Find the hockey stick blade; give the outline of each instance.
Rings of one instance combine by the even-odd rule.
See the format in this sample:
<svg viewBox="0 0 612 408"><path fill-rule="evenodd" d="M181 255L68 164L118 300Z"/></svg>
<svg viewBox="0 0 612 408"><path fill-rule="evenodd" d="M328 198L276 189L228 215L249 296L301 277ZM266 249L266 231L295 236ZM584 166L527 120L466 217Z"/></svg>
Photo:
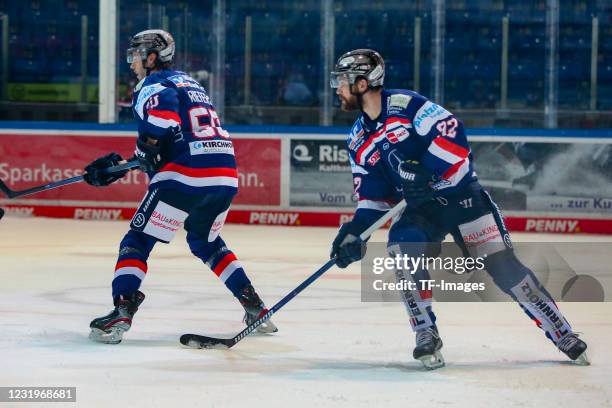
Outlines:
<svg viewBox="0 0 612 408"><path fill-rule="evenodd" d="M188 347L200 349L221 349L225 350L232 347L255 330L259 326L268 320L275 313L333 266L335 265L336 259L332 258L323 266L277 303L263 315L256 320L235 336L231 338L219 338L195 334L185 334L180 337L180 343ZM379 228L392 218L401 213L406 206L406 202L402 200L370 226L370 227L360 234L359 238L362 242L368 238Z"/></svg>
<svg viewBox="0 0 612 408"><path fill-rule="evenodd" d="M195 334L185 334L180 337L180 343L191 348L220 349L228 349L232 347L241 340L257 329L262 324L268 320L287 303L329 269L335 265L336 259L331 259L323 266L277 303L270 309L256 320L235 336L231 338L218 338Z"/></svg>
<svg viewBox="0 0 612 408"><path fill-rule="evenodd" d="M188 347L199 349L203 348L208 349L213 349L226 350L232 347L236 343L232 341L234 339L223 339L194 334L183 334L180 338L180 343Z"/></svg>
<svg viewBox="0 0 612 408"><path fill-rule="evenodd" d="M19 191L12 190L0 179L0 190L10 199L18 197L25 196L48 190L83 181L84 179L82 175L70 178L23 190ZM110 167L104 170L104 173L110 174L139 167L139 164L137 160L133 160L116 166Z"/></svg>

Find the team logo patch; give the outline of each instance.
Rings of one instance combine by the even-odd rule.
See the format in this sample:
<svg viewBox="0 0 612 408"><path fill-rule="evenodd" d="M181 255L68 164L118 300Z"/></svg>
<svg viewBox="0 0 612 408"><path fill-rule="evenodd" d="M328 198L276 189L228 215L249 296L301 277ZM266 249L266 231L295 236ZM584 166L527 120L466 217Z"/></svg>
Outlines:
<svg viewBox="0 0 612 408"><path fill-rule="evenodd" d="M411 100L413 98L409 95L397 94L395 95L391 95L389 99L389 107L393 107L406 108Z"/></svg>
<svg viewBox="0 0 612 408"><path fill-rule="evenodd" d="M351 150L356 151L363 145L364 141L363 137L361 136L356 138L351 138L348 144L348 148Z"/></svg>
<svg viewBox="0 0 612 408"><path fill-rule="evenodd" d="M349 149L355 151L359 149L363 144L365 140L364 137L364 131L361 123L358 120L351 130L350 136L347 141Z"/></svg>
<svg viewBox="0 0 612 408"><path fill-rule="evenodd" d="M401 127L399 128L394 130L386 133L386 136L388 140L392 143L397 143L401 141L402 141L409 136L409 133L407 129Z"/></svg>
<svg viewBox="0 0 612 408"><path fill-rule="evenodd" d="M372 166L374 166L380 159L381 158L380 153L377 149L367 161L368 164Z"/></svg>
<svg viewBox="0 0 612 408"><path fill-rule="evenodd" d="M136 228L139 228L143 226L146 220L144 215L141 213L137 213L134 217L132 222L133 224Z"/></svg>
<svg viewBox="0 0 612 408"><path fill-rule="evenodd" d="M505 243L508 248L513 248L513 247L509 234L507 234L507 233L503 235L503 239Z"/></svg>

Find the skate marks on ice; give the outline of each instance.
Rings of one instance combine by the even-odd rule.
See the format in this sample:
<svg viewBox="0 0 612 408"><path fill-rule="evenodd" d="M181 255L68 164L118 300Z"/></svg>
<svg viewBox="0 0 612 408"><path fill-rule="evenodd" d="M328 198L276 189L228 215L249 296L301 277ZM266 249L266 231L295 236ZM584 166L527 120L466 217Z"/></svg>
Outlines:
<svg viewBox="0 0 612 408"><path fill-rule="evenodd" d="M176 242L159 250L142 289L148 295L124 341L118 345L95 344L87 339L89 320L111 309L110 290L117 238L125 232L123 223L19 219L2 219L14 224L10 235L0 235L0 252L6 267L0 269L0 325L4 331L0 339L0 382L10 385L40 384L77 385L81 407L109 406L120 401L128 407L154 407L182 405L215 406L290 406L404 407L408 406L447 407L533 406L578 407L612 406L612 354L607 344L612 335L610 304L562 304L563 311L588 343L593 364L589 368L571 365L514 304L436 304L447 366L428 372L411 355L414 342L402 304L377 305L361 303L357 269L333 270L274 317L280 333L268 336L250 337L229 351L185 349L178 342L178 334L195 331L212 335L234 333L241 329L243 310L205 266L189 259L188 249ZM336 229L276 228L229 225L227 234L268 304L273 304L323 262ZM113 254L104 262L100 256L64 255L69 248L87 242L92 226L102 233L90 247L72 252ZM542 242L542 236L524 235L515 238ZM309 239L307 248L295 248L305 235ZM57 230L70 232L55 240ZM37 246L36 257L28 247L30 243ZM101 389L113 389L112 393L100 393ZM23 247L9 250L7 244ZM265 261L272 256L278 263Z"/></svg>
<svg viewBox="0 0 612 408"><path fill-rule="evenodd" d="M578 371L583 369L570 363L549 360L521 361L476 361L469 363L447 362L446 366L437 370L426 370L419 361L411 361L409 353L404 353L404 358L393 360L374 359L370 360L358 358L352 359L322 358L314 355L307 357L290 356L296 352L276 349L278 353L272 352L264 354L253 349L267 348L267 345L259 344L240 351L232 350L225 351L213 350L203 353L196 350L191 350L189 359L166 361L145 362L141 367L153 370L169 371L177 374L211 372L221 375L256 375L269 380L280 379L284 381L315 381L342 380L374 386L379 383L405 383L427 381L430 385L440 382L470 383L485 388L493 388L570 389L578 387L597 391L599 386L591 386L576 377L584 377Z"/></svg>

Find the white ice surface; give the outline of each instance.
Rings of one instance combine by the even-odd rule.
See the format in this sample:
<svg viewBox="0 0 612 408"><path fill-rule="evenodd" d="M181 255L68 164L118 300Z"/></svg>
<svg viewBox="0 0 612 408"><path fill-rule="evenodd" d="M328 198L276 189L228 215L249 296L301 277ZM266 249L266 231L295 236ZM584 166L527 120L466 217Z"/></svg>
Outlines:
<svg viewBox="0 0 612 408"><path fill-rule="evenodd" d="M87 339L89 320L111 310L110 287L118 244L128 223L19 218L7 216L0 223L0 386L77 386L77 404L17 404L13 406L120 407L318 407L335 406L366 407L612 407L612 305L608 303L561 303L562 311L588 342L592 366L580 367L570 364L513 303L449 303L435 304L447 366L434 372L425 372L411 356L414 340L402 304L361 303L358 265L341 271L335 267L273 317L280 330L276 335L249 337L229 351L184 349L178 342L179 335L186 332L232 335L242 329L242 309L218 280L202 263L190 255L182 234L170 245L158 245L149 263L149 273L141 289L148 295L123 343L115 346L95 344ZM327 261L328 248L336 230L329 228L300 228L227 225L222 236L243 263L253 283L270 306ZM569 240L612 241L612 237L580 236L546 236L514 234L515 241ZM374 239L382 242L385 233L381 232Z"/></svg>

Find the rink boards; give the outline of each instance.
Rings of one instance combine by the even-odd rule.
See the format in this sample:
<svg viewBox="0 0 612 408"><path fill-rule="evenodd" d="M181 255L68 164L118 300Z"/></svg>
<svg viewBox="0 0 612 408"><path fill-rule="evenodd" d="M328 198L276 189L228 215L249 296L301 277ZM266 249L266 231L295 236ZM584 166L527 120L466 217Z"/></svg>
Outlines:
<svg viewBox="0 0 612 408"><path fill-rule="evenodd" d="M490 129L476 129L468 131L480 180L504 211L508 228L517 231L565 233L612 233L612 138L608 131L525 131ZM349 219L356 204L343 128L237 127L231 129L239 170L239 192L228 218L229 222L247 224L307 226L336 226ZM11 189L18 190L79 175L84 165L97 157L114 150L126 158L132 155L136 131L124 126L48 124L8 122L0 130L0 177ZM106 220L130 219L146 190L147 181L144 173L132 172L118 183L105 188L94 188L82 183L14 200L0 199L0 204L10 214L81 219Z"/></svg>

